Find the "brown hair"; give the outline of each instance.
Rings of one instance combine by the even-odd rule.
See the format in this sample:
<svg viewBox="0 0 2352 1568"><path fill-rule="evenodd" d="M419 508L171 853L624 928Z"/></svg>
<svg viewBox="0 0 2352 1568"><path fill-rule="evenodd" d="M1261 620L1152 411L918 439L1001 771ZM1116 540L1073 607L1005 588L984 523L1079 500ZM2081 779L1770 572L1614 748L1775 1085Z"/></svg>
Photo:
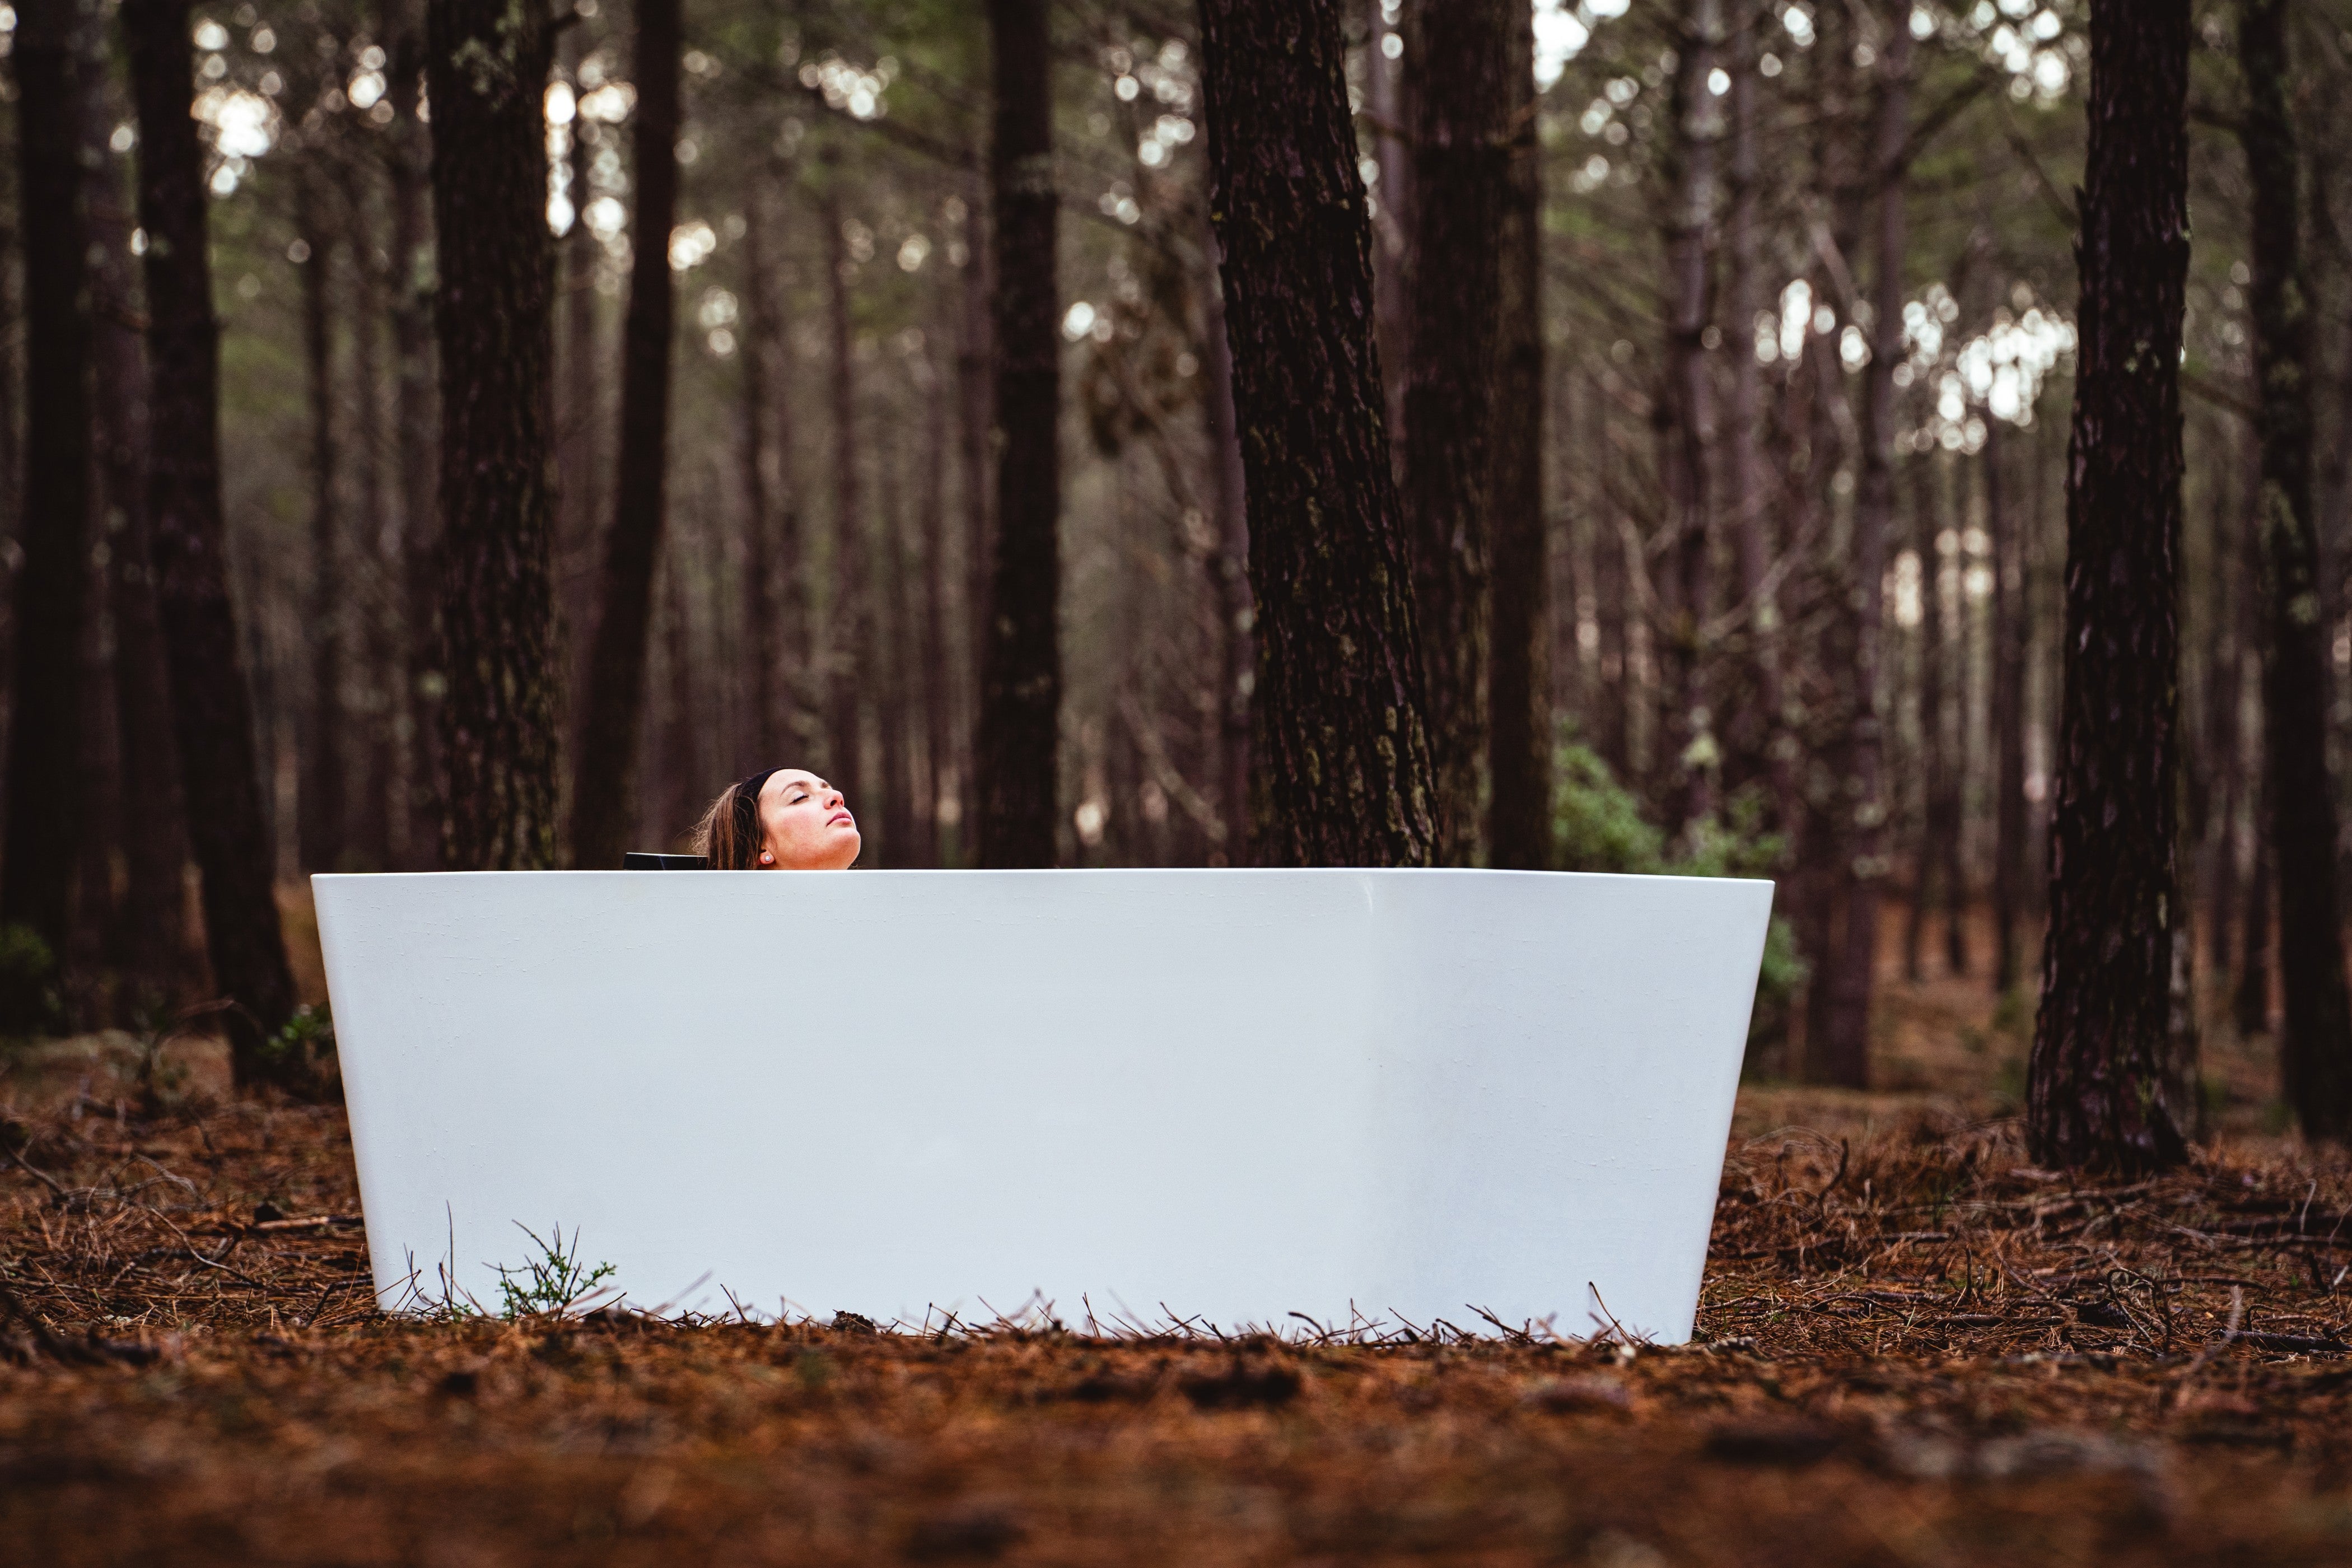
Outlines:
<svg viewBox="0 0 2352 1568"><path fill-rule="evenodd" d="M712 803L693 832L696 851L707 857L709 869L754 869L765 838L759 810L760 793L776 769L768 769L728 785Z"/></svg>

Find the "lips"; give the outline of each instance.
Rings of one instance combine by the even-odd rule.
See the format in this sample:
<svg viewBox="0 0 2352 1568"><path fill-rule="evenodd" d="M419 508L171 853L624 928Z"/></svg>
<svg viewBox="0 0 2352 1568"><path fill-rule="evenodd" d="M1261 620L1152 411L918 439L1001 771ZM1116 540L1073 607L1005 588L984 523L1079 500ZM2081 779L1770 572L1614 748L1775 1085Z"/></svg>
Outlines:
<svg viewBox="0 0 2352 1568"><path fill-rule="evenodd" d="M851 813L845 809L837 812L828 818L828 825L854 825L854 818Z"/></svg>

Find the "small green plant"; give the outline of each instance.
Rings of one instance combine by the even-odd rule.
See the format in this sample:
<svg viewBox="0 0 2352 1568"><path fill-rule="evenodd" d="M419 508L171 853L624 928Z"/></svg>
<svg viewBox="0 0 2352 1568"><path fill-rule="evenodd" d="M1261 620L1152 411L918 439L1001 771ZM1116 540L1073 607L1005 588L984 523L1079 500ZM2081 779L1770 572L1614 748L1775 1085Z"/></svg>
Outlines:
<svg viewBox="0 0 2352 1568"><path fill-rule="evenodd" d="M1555 864L1563 870L1645 875L1748 878L1770 877L1782 859L1783 840L1764 830L1765 803L1759 794L1747 790L1731 796L1721 813L1690 824L1679 847L1669 847L1664 832L1643 816L1639 799L1614 778L1604 759L1565 731L1554 752L1553 828ZM1792 1003L1809 972L1789 921L1776 916L1769 925L1749 1038L1750 1054L1785 1037Z"/></svg>
<svg viewBox="0 0 2352 1568"><path fill-rule="evenodd" d="M540 1256L514 1268L497 1264L501 1299L500 1317L509 1321L534 1316L567 1314L598 1291L603 1283L616 1272L614 1265L602 1261L591 1268L580 1263L580 1232L575 1228L567 1252L560 1225L551 1227L550 1241L517 1222L517 1226L538 1248Z"/></svg>
<svg viewBox="0 0 2352 1568"><path fill-rule="evenodd" d="M0 1035L36 1036L61 1033L67 1022L57 957L47 942L28 924L12 923L0 927Z"/></svg>

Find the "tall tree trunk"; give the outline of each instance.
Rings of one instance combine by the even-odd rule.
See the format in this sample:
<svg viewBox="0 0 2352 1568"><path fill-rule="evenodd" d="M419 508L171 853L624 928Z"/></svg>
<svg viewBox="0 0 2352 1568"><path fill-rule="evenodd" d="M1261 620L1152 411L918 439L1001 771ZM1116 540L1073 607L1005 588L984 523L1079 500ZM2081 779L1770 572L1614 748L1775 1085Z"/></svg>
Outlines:
<svg viewBox="0 0 2352 1568"><path fill-rule="evenodd" d="M1939 623L1947 649L1947 764L1933 778L1941 794L1938 812L1946 826L1935 847L1940 860L1946 963L1948 974L1959 978L1969 972L1966 919L1967 895L1967 791L1970 769L1972 715L1977 708L1974 676L1977 661L1967 584L1969 572L1967 546L1971 513L1969 495L1971 469L1958 464L1949 471L1949 529L1955 542L1953 591L1949 616Z"/></svg>
<svg viewBox="0 0 2352 1568"><path fill-rule="evenodd" d="M552 37L546 0L428 0L426 70L433 117L433 193L438 287L435 313L441 372L441 648L447 689L439 711L446 778L442 859L449 869L545 868L555 860L556 682L550 554L553 514L548 386L551 365L552 255L544 220L546 181L542 100Z"/></svg>
<svg viewBox="0 0 2352 1568"><path fill-rule="evenodd" d="M2035 1159L2049 1164L2160 1170L2186 1159L2188 1064L2170 1058L2171 985L2179 883L2177 872L2178 584L2182 448L2178 374L2188 254L2186 97L2189 37L2188 0L2092 0L2088 156L2082 204L2080 341L2069 484L2063 685L2042 1002L2029 1068L2028 1138Z"/></svg>
<svg viewBox="0 0 2352 1568"><path fill-rule="evenodd" d="M2281 978L2285 1006L2281 1057L2284 1092L2306 1137L2336 1142L2352 1137L2352 993L2347 993L2337 875L2336 814L2327 770L2328 687L2318 540L2313 511L2312 298L2300 255L2299 158L2290 106L2286 0L2242 0L2238 52L2247 92L2240 129L2252 189L2250 310L2253 322L2261 468L2260 515L2268 615L2263 675L2273 844L2278 884Z"/></svg>
<svg viewBox="0 0 2352 1568"><path fill-rule="evenodd" d="M1780 611L1770 578L1775 486L1769 481L1761 450L1761 370L1750 336L1763 305L1757 96L1761 16L1752 5L1729 35L1729 151L1725 237L1724 310L1730 374L1725 424L1731 524L1737 554L1740 596L1747 612L1747 672L1754 700L1748 710L1726 725L1727 737L1737 739L1742 774L1769 779L1774 824L1785 834L1795 826L1801 809L1793 744L1786 733Z"/></svg>
<svg viewBox="0 0 2352 1568"><path fill-rule="evenodd" d="M864 684L876 674L866 663L873 612L865 556L866 520L861 472L849 261L838 192L842 177L836 159L827 157L822 209L827 282L830 395L832 405L834 504L833 587L828 596L827 641L824 683L829 781L855 804L862 799Z"/></svg>
<svg viewBox="0 0 2352 1568"><path fill-rule="evenodd" d="M388 82L386 97L395 111L385 158L391 190L391 318L395 366L394 423L401 489L398 555L404 570L400 585L405 659L400 710L405 741L407 868L430 871L439 867L446 784L440 745L439 704L447 681L440 662L438 475L435 461L436 409L428 216L431 139L421 115L425 47L414 0L383 0Z"/></svg>
<svg viewBox="0 0 2352 1568"><path fill-rule="evenodd" d="M140 219L148 238L144 262L152 385L149 507L157 605L170 679L172 716L193 846L202 878L203 910L215 986L237 1005L224 1016L237 1083L252 1083L270 1066L263 1047L291 1016L296 1000L274 896L274 856L257 763L252 711L227 577L218 447L218 329L212 304L204 155L193 113L194 65L188 0L123 0L121 16L130 56L138 120Z"/></svg>
<svg viewBox="0 0 2352 1568"><path fill-rule="evenodd" d="M918 516L922 574L919 641L921 680L923 761L919 781L916 816L918 864L934 867L944 865L940 840L940 806L950 763L951 713L949 679L945 475L948 459L950 413L946 378L933 366L927 366L920 388L925 443Z"/></svg>
<svg viewBox="0 0 2352 1568"><path fill-rule="evenodd" d="M741 426L739 435L745 514L744 620L749 673L749 763L741 771L776 766L784 755L784 716L781 678L784 660L778 616L773 510L770 482L770 357L777 347L774 294L776 285L767 250L766 181L763 174L753 176L745 193L743 339L739 365Z"/></svg>
<svg viewBox="0 0 2352 1568"><path fill-rule="evenodd" d="M958 824L959 860L974 865L973 840L980 812L976 761L982 675L990 637L990 601L994 556L993 511L995 484L992 458L992 289L987 279L993 244L985 238L985 209L975 200L965 232L972 237L960 278L956 367L959 478L961 493L963 563L962 603L966 658Z"/></svg>
<svg viewBox="0 0 2352 1568"><path fill-rule="evenodd" d="M646 698L646 668L655 570L666 519L674 296L667 247L675 218L678 184L676 147L680 123L681 0L636 0L635 151L635 209L630 293L624 328L620 435L613 519L607 529L572 803L571 842L575 865L600 868L618 865L635 818L636 759Z"/></svg>
<svg viewBox="0 0 2352 1568"><path fill-rule="evenodd" d="M1310 0L1280 8L1240 0L1201 0L1203 73L1216 223L1246 481L1258 652L1252 746L1255 860L1277 867L1427 865L1436 850L1435 780L1423 718L1422 673L1402 509L1390 464L1378 359L1370 327L1372 281L1365 204L1345 85L1339 0Z"/></svg>
<svg viewBox="0 0 2352 1568"><path fill-rule="evenodd" d="M1532 5L1513 10L1507 65L1508 157L1501 224L1498 311L1499 342L1492 456L1493 642L1490 689L1488 864L1504 868L1547 869L1550 865L1549 538L1546 525L1543 454L1547 385L1542 313L1541 156L1534 88Z"/></svg>
<svg viewBox="0 0 2352 1568"><path fill-rule="evenodd" d="M1668 302L1665 382L1659 463L1668 506L1667 532L1674 547L1664 598L1670 609L1664 625L1663 760L1666 823L1674 834L1712 811L1720 753L1712 731L1703 628L1713 609L1712 558L1714 540L1713 449L1716 438L1711 365L1705 338L1712 315L1711 238L1716 216L1717 148L1726 132L1724 105L1709 82L1725 44L1721 0L1682 0L1673 96L1672 195L1664 229Z"/></svg>
<svg viewBox="0 0 2352 1568"><path fill-rule="evenodd" d="M403 567L400 538L386 490L383 458L385 426L383 393L382 334L386 310L373 220L379 195L371 179L347 189L343 215L353 244L352 378L356 404L352 447L365 547L358 554L368 563L367 579L355 597L352 613L360 624L366 692L362 799L351 846L362 865L376 872L396 868L396 836L406 826L401 803L406 783L394 717L404 679L404 652L396 607Z"/></svg>
<svg viewBox="0 0 2352 1568"><path fill-rule="evenodd" d="M916 844L915 801L919 790L915 783L911 745L912 629L909 622L902 481L904 447L897 428L887 425L879 434L877 529L880 538L871 585L876 604L873 666L877 678L878 759L883 783L882 815L883 867L909 869L922 864Z"/></svg>
<svg viewBox="0 0 2352 1568"><path fill-rule="evenodd" d="M1412 82L1405 49L1418 0L1396 0L1398 15L1393 23L1387 18L1388 0L1364 0L1366 54L1364 62L1365 106L1372 131L1372 150L1378 178L1369 205L1373 210L1374 320L1379 356L1384 374L1384 402L1392 449L1401 446L1404 427L1403 372L1410 356L1412 162L1408 139Z"/></svg>
<svg viewBox="0 0 2352 1568"><path fill-rule="evenodd" d="M310 593L305 637L312 665L309 739L298 798L299 859L305 868L316 871L339 870L347 818L343 695L345 628L352 623L337 488L339 458L334 402L340 380L333 358L332 289L335 239L321 185L328 175L312 159L298 174L297 244L304 249L300 278L303 348L310 425Z"/></svg>
<svg viewBox="0 0 2352 1568"><path fill-rule="evenodd" d="M2006 996L2019 983L2019 925L2026 875L2026 836L2024 686L2028 620L2025 560L2010 505L2003 463L2004 437L1999 418L1988 416L1981 457L1986 512L1992 553L1992 721L1994 731L1993 981L1996 995Z"/></svg>
<svg viewBox="0 0 2352 1568"><path fill-rule="evenodd" d="M2252 861L2247 891L2237 979L2232 996L2233 1023L2241 1037L2267 1035L2272 1027L2271 1000L2272 985L2271 952L2273 930L2275 854L2272 816L2272 788L2267 767L2258 761L2252 769L2253 804Z"/></svg>
<svg viewBox="0 0 2352 1568"><path fill-rule="evenodd" d="M1203 398L1204 422L1213 464L1216 548L1211 563L1218 623L1217 806L1224 837L1218 848L1226 866L1247 865L1251 851L1249 778L1254 685L1254 606L1249 577L1250 549L1244 451L1236 421L1233 357L1222 282L1213 277L1208 282L1203 354L1209 380ZM1213 230L1205 234L1205 250L1213 259L1218 252Z"/></svg>
<svg viewBox="0 0 2352 1568"><path fill-rule="evenodd" d="M1904 943L1906 976L1914 984L1923 980L1922 948L1932 889L1943 868L1940 840L1950 829L1944 814L1944 776L1948 768L1946 688L1949 649L1941 565L1937 551L1938 525L1931 466L1924 460L1915 467L1914 548L1920 566L1920 619L1917 637L1920 814L1914 858L1914 880Z"/></svg>
<svg viewBox="0 0 2352 1568"><path fill-rule="evenodd" d="M1903 264L1907 242L1906 173L1902 159L1909 125L1911 33L1898 21L1883 38L1877 130L1871 167L1878 205L1874 286L1873 357L1866 375L1861 434L1862 465L1849 552L1851 602L1840 619L1852 645L1842 763L1853 809L1836 873L1844 919L1833 951L1824 955L1828 993L1816 1060L1831 1081L1853 1087L1867 1086L1869 1034L1878 936L1878 904L1885 877L1884 726L1877 692L1883 580L1894 495L1894 370L1902 358Z"/></svg>
<svg viewBox="0 0 2352 1568"><path fill-rule="evenodd" d="M93 265L94 425L103 521L108 545L106 589L114 642L111 676L121 773L138 786L123 792L119 816L125 882L118 954L128 992L129 1016L175 1000L186 978L185 868L188 861L187 821L171 729L172 710L154 595L146 489L151 437L149 377L139 327L143 316L130 246L136 216L116 157L106 145L123 111L119 90L99 65L111 58L103 32L92 28L83 58L91 89L85 100L85 187Z"/></svg>
<svg viewBox="0 0 2352 1568"><path fill-rule="evenodd" d="M993 121L989 163L994 268L995 421L998 437L994 561L974 762L979 773L978 864L988 867L1049 867L1056 858L1058 721L1063 674L1058 636L1060 474L1058 451L1060 320L1055 267L1057 213L1052 152L1052 52L1046 0L989 0Z"/></svg>
<svg viewBox="0 0 2352 1568"><path fill-rule="evenodd" d="M80 836L81 668L89 588L91 334L81 151L84 85L78 45L79 11L71 0L26 0L14 41L19 193L24 226L25 382L27 421L14 611L16 645L7 739L5 850L0 852L0 924L26 931L46 944L52 963L64 953ZM47 992L55 973L14 964L0 989L0 1027L21 1030L57 1020Z"/></svg>
<svg viewBox="0 0 2352 1568"><path fill-rule="evenodd" d="M1413 554L1413 588L1425 676L1425 717L1438 784L1439 859L1455 867L1475 863L1482 836L1482 777L1486 756L1492 459L1505 187L1507 184L1511 5L1508 0L1450 0L1416 8L1412 16L1413 211L1409 360L1406 368L1403 500Z"/></svg>
<svg viewBox="0 0 2352 1568"><path fill-rule="evenodd" d="M555 552L559 615L565 643L565 690L584 690L599 583L596 566L606 503L602 481L612 434L604 420L604 384L613 368L605 359L599 331L596 279L604 247L585 218L591 192L592 134L601 142L604 132L575 108L567 155L574 222L560 241L562 299L557 427L559 534ZM579 61L588 52L583 26L568 28L562 46L577 91ZM576 764L580 736L570 736L571 760Z"/></svg>
<svg viewBox="0 0 2352 1568"><path fill-rule="evenodd" d="M2212 531L2209 573L2210 633L2206 686L2206 765L2213 779L2208 852L2208 966L2217 982L2237 969L2231 937L2235 923L2241 868L2238 826L2246 795L2243 703L2247 650L2255 613L2242 544L2247 512L2235 482L2235 470L2245 466L2233 458L2213 482ZM2224 449L2234 453L2242 448L2233 426Z"/></svg>

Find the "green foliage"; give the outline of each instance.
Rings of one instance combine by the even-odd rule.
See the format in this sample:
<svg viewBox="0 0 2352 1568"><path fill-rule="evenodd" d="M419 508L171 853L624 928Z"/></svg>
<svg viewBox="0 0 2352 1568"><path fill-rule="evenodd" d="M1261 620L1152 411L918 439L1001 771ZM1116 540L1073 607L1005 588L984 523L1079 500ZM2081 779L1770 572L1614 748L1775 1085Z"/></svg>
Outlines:
<svg viewBox="0 0 2352 1568"><path fill-rule="evenodd" d="M0 927L0 1033L21 1036L62 1033L67 1019L56 956L49 945L32 927L19 922Z"/></svg>
<svg viewBox="0 0 2352 1568"><path fill-rule="evenodd" d="M1644 816L1640 801L1613 777L1604 759L1570 736L1563 736L1554 754L1553 825L1555 866L1563 870L1643 875L1769 878L1782 860L1783 840L1764 829L1762 799L1745 791L1729 800L1722 816L1709 816L1689 826L1680 845L1669 847L1664 831ZM1793 1000L1809 973L1788 921L1776 916L1769 926L1749 1039L1750 1049L1784 1037Z"/></svg>
<svg viewBox="0 0 2352 1568"><path fill-rule="evenodd" d="M333 1077L336 1057L334 1032L331 1015L325 1007L298 1006L289 1020L262 1044L260 1052L265 1070L273 1080L294 1089L313 1089L326 1085Z"/></svg>
<svg viewBox="0 0 2352 1568"><path fill-rule="evenodd" d="M591 1268L579 1262L579 1235L576 1227L567 1252L560 1225L551 1228L551 1240L542 1238L518 1221L518 1226L538 1248L540 1256L516 1267L496 1266L500 1280L501 1317L509 1321L533 1316L566 1314L599 1290L600 1285L615 1273L615 1266L603 1261Z"/></svg>

